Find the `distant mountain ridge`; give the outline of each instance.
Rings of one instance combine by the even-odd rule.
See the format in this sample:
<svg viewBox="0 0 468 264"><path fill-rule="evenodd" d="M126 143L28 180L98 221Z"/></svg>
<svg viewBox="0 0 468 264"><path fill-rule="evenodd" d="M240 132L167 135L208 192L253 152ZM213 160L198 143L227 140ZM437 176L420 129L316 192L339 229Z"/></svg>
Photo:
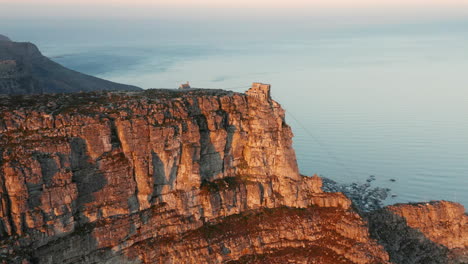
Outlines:
<svg viewBox="0 0 468 264"><path fill-rule="evenodd" d="M31 94L54 93L67 93L83 91L112 90L141 90L141 88L135 86L116 83L88 75L68 69L57 63L42 55L36 45L28 42L14 42L4 35L0 35L0 94Z"/></svg>
<svg viewBox="0 0 468 264"><path fill-rule="evenodd" d="M5 36L0 34L0 41L12 41L7 37Z"/></svg>

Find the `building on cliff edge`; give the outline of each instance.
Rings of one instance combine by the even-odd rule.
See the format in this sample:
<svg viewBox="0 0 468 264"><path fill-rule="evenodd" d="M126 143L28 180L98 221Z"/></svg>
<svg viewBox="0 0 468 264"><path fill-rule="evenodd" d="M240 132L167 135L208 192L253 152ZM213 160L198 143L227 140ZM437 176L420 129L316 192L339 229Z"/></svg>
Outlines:
<svg viewBox="0 0 468 264"><path fill-rule="evenodd" d="M188 80L186 84L181 84L179 87L179 89L190 89L191 88L189 83Z"/></svg>

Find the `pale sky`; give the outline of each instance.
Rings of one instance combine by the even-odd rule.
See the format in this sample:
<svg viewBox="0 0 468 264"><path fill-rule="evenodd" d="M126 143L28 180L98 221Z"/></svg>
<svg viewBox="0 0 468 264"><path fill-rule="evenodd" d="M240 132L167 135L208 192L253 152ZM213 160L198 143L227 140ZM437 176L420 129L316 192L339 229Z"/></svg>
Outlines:
<svg viewBox="0 0 468 264"><path fill-rule="evenodd" d="M176 18L195 19L263 17L273 17L277 16L292 17L359 15L381 17L406 17L410 18L429 17L462 17L468 15L468 0L314 0L183 0L0 0L0 17L7 18L34 18L38 17L77 18L83 17L110 18L116 17L131 18Z"/></svg>
<svg viewBox="0 0 468 264"><path fill-rule="evenodd" d="M95 5L103 4L132 6L137 5L168 6L205 6L228 7L237 7L241 8L252 7L279 7L284 8L296 6L336 7L351 7L388 6L400 6L404 7L420 5L433 6L453 6L466 5L468 2L467 0L378 0L317 0L313 1L307 0L291 0L287 1L281 0L238 0L234 1L230 0L130 0L82 0L78 1L74 0L0 0L0 3L31 4L36 4L39 2L42 4L60 4L73 6L78 4Z"/></svg>

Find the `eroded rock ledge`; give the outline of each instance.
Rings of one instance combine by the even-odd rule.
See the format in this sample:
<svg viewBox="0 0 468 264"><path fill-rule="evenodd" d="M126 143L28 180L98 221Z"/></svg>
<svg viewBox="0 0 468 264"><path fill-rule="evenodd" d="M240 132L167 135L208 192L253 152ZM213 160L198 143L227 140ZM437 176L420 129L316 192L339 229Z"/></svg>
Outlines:
<svg viewBox="0 0 468 264"><path fill-rule="evenodd" d="M389 263L389 254L370 235L365 221L352 209L350 200L340 193L325 193L321 191L322 180L317 177L304 177L299 174L294 151L291 146L292 133L284 118L284 110L270 96L270 86L256 83L245 94L216 90L194 90L190 91L152 90L138 92L86 93L70 95L56 95L0 97L0 152L1 156L0 183L0 258L7 263L280 263L288 261L299 263Z"/></svg>
<svg viewBox="0 0 468 264"><path fill-rule="evenodd" d="M374 212L368 213L367 217L372 236L382 244L390 255L392 263L468 263L468 217L463 206L459 204L445 201L435 201L427 203L401 204L390 206Z"/></svg>

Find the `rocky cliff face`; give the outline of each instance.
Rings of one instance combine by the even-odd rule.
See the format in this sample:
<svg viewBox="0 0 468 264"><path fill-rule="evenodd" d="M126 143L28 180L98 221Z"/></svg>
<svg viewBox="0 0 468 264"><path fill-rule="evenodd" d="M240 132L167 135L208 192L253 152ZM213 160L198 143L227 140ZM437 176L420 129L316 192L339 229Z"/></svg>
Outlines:
<svg viewBox="0 0 468 264"><path fill-rule="evenodd" d="M392 262L399 263L468 263L468 217L463 206L459 204L445 201L438 202L409 204L401 204L390 206L378 211L370 213L368 218L372 235L383 244L390 255Z"/></svg>
<svg viewBox="0 0 468 264"><path fill-rule="evenodd" d="M84 91L107 90L140 90L134 86L115 83L77 72L66 68L54 62L41 54L39 50L34 44L30 43L13 42L7 37L0 35L0 94L31 94L54 93L66 93Z"/></svg>
<svg viewBox="0 0 468 264"><path fill-rule="evenodd" d="M141 92L83 93L85 94L0 97L0 237L0 258L9 263L288 263L388 263L389 255L370 235L366 222L352 209L350 200L340 193L325 193L321 191L322 180L317 177L303 177L298 172L294 151L291 146L292 133L284 118L284 110L271 98L269 85L255 84L244 94L215 90L194 90L188 91L152 90Z"/></svg>
<svg viewBox="0 0 468 264"><path fill-rule="evenodd" d="M2 161L0 179L1 192L0 229L4 258L23 259L36 263L218 263L278 255L297 258L303 261L317 257L333 259L337 263L385 263L389 256L369 236L363 220L350 209L350 201L339 193L326 194L321 191L321 180L317 177L310 178L299 175L291 143L292 133L284 118L284 110L270 98L268 85L255 84L246 94L218 91L149 91L137 93L116 93L82 94L72 98L67 96L44 96L33 100L27 97L3 98L0 124ZM295 252L309 252L301 258Z"/></svg>
<svg viewBox="0 0 468 264"><path fill-rule="evenodd" d="M390 206L387 209L396 215L404 218L409 227L419 230L428 237L427 238L436 243L444 246L449 249L464 248L468 249L468 217L463 206L459 204L443 201L438 202L411 204L406 204Z"/></svg>

